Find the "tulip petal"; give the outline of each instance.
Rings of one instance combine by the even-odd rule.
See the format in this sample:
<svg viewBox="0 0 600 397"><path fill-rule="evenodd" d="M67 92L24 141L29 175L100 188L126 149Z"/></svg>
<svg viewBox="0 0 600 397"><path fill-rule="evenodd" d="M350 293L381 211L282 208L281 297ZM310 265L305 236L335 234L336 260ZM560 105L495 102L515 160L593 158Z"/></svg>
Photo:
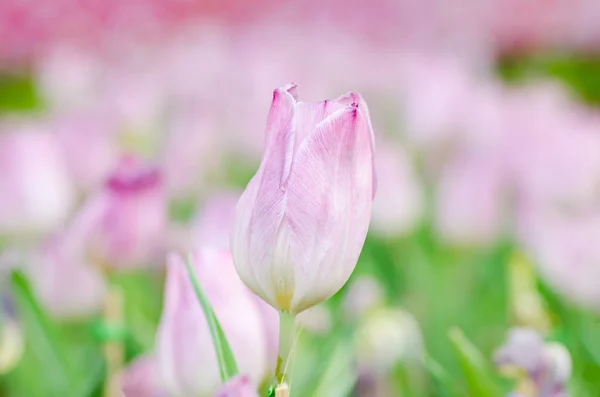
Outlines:
<svg viewBox="0 0 600 397"><path fill-rule="evenodd" d="M290 177L287 195L286 221L289 226L291 250L294 266L295 289L292 303L292 311L299 312L332 295L348 278L354 268L366 235L371 209L373 178L372 132L362 110L356 102L335 113L318 125L313 133L299 148Z"/></svg>

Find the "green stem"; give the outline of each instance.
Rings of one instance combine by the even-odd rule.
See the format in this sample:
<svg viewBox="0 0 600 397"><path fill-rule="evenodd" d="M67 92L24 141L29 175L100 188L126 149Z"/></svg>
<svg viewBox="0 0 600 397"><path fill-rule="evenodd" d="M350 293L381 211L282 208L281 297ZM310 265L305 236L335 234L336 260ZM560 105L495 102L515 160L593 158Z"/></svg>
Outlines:
<svg viewBox="0 0 600 397"><path fill-rule="evenodd" d="M296 316L293 314L285 312L279 312L280 319L279 328L279 351L277 363L276 376L278 383L281 384L285 382L286 378L286 372L290 358L291 353L296 333L295 332L295 320Z"/></svg>

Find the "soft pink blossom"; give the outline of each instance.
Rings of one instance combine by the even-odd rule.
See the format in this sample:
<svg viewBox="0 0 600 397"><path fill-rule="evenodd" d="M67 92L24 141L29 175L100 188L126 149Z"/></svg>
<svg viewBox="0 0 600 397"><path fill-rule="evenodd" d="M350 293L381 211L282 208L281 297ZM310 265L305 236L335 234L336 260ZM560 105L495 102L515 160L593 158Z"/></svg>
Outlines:
<svg viewBox="0 0 600 397"><path fill-rule="evenodd" d="M498 160L486 153L462 153L443 168L436 192L435 223L437 232L445 241L455 244L463 245L478 244L489 244L500 236L506 224L508 210L509 194L505 170Z"/></svg>
<svg viewBox="0 0 600 397"><path fill-rule="evenodd" d="M268 119L265 148L261 166L243 194L237 208L236 225L232 238L232 249L238 273L247 286L275 308L298 313L330 297L344 284L354 269L367 232L375 188L373 160L373 135L368 109L360 95L352 93L334 100L311 103L297 102L296 97L296 85L289 85L274 91L272 104Z"/></svg>
<svg viewBox="0 0 600 397"><path fill-rule="evenodd" d="M103 265L122 268L129 268L148 265L157 259L164 249L167 214L167 205L165 192L161 175L157 169L129 156L121 162L115 172L111 174L104 187L96 196L91 198L80 214L79 220L84 231L89 253L94 260Z"/></svg>
<svg viewBox="0 0 600 397"><path fill-rule="evenodd" d="M152 355L146 355L138 358L134 361L125 369L121 375L121 389L125 397L167 397L169 396L162 385L160 374L157 367L156 358Z"/></svg>
<svg viewBox="0 0 600 397"><path fill-rule="evenodd" d="M49 132L41 125L26 124L18 122L7 122L1 126L0 141L0 202L0 234L26 234L47 232L61 225L66 219L73 206L75 198L74 187L61 151L57 136Z"/></svg>
<svg viewBox="0 0 600 397"><path fill-rule="evenodd" d="M77 236L73 236L70 232L65 232L51 238L41 249L29 258L27 270L33 289L42 305L55 317L66 319L85 317L100 311L104 301L106 290L105 280L99 270L87 259Z"/></svg>
<svg viewBox="0 0 600 397"><path fill-rule="evenodd" d="M371 229L375 233L386 236L394 236L401 235L411 230L417 223L422 211L423 194L409 155L398 147L394 147L389 143L383 144L381 142L377 145L378 149L375 158L379 181L377 195L373 202Z"/></svg>
<svg viewBox="0 0 600 397"><path fill-rule="evenodd" d="M159 369L164 385L173 397L191 396L211 396L220 385L220 379L216 355L206 320L196 296L182 259L176 256L170 256L168 265L164 308L158 331L156 352ZM197 252L192 259L195 272L231 346L241 372L249 375L253 381L259 382L265 374L267 362L267 349L261 316L252 296L235 273L230 254L226 251L219 251L206 248Z"/></svg>

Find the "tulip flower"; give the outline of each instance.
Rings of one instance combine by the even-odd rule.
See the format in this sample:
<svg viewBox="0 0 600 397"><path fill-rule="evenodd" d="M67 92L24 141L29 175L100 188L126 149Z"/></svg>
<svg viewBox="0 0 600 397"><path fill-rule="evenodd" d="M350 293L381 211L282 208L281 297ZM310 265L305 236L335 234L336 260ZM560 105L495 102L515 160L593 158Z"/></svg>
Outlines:
<svg viewBox="0 0 600 397"><path fill-rule="evenodd" d="M506 342L495 353L494 359L499 369L510 368L516 368L524 371L525 375L517 385L517 392L528 397L567 397L566 385L571 376L572 368L571 358L567 349L562 345L554 342L546 343L538 333L532 329L524 328L513 328L509 333Z"/></svg>
<svg viewBox="0 0 600 397"><path fill-rule="evenodd" d="M36 126L30 126L17 123L9 124L2 125L0 136L0 212L0 234L34 234L45 233L59 226L65 221L75 199L74 189L66 163L64 162L57 137Z"/></svg>
<svg viewBox="0 0 600 397"><path fill-rule="evenodd" d="M32 255L29 261L28 272L32 287L41 303L48 311L53 316L64 319L81 318L100 311L107 291L105 281L99 269L93 267L91 263L86 259L78 238L67 232L51 238L40 251Z"/></svg>
<svg viewBox="0 0 600 397"><path fill-rule="evenodd" d="M375 189L375 179L373 161L374 142L369 112L366 104L359 94L353 93L338 98L317 103L305 103L296 101L296 85L289 85L275 90L267 124L266 141L262 163L241 197L236 210L235 228L232 237L232 251L237 272L249 288L276 309L296 314L328 298L338 291L348 279L356 264L367 233Z"/></svg>
<svg viewBox="0 0 600 397"><path fill-rule="evenodd" d="M212 195L204 202L203 207L199 214L194 221L194 240L196 244L207 245L222 249L229 249L230 236L234 221L237 202L239 198L239 193L233 192L220 192Z"/></svg>
<svg viewBox="0 0 600 397"><path fill-rule="evenodd" d="M156 357L150 355L146 355L138 358L129 365L125 370L121 376L121 389L126 397L167 397L169 396L164 389L160 380L160 374L157 367Z"/></svg>
<svg viewBox="0 0 600 397"><path fill-rule="evenodd" d="M419 220L422 210L423 194L417 179L416 173L412 166L408 154L399 148L390 147L388 142L384 145L377 145L383 149L378 149L375 162L380 182L376 198L373 203L372 225L371 230L380 235L387 237L392 237L402 235L411 230Z"/></svg>
<svg viewBox="0 0 600 397"><path fill-rule="evenodd" d="M206 318L197 299L182 260L176 256L170 256L168 263L164 307L158 331L156 355L159 369L165 389L174 397L212 396L217 390L221 382L216 355ZM235 273L230 254L226 251L204 248L193 256L193 266L199 281L231 346L241 373L248 374L254 382L259 382L265 373L267 358L267 349L264 330L260 312L249 292Z"/></svg>
<svg viewBox="0 0 600 397"><path fill-rule="evenodd" d="M116 171L109 177L103 189L97 197L92 198L76 222L86 236L88 252L93 261L110 267L129 268L146 265L158 256L162 251L165 233L167 206L164 188L161 176L155 168L147 166L134 158L128 157L123 160Z"/></svg>

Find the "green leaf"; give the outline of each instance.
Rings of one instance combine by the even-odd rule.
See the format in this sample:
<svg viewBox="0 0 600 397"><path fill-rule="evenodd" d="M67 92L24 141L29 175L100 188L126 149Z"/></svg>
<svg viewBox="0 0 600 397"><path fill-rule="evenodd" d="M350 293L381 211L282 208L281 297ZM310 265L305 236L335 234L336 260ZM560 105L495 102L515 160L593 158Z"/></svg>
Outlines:
<svg viewBox="0 0 600 397"><path fill-rule="evenodd" d="M193 269L191 256L187 258L186 264L190 279L199 302L207 319L207 320L217 357L222 381L224 382L239 373L236 361L230 346L223 332L219 322L209 302L200 285Z"/></svg>
<svg viewBox="0 0 600 397"><path fill-rule="evenodd" d="M460 329L455 328L450 331L450 337L461 368L466 379L469 392L469 395L481 397L499 397L502 395L493 380L491 371L481 353L464 335Z"/></svg>
<svg viewBox="0 0 600 397"><path fill-rule="evenodd" d="M425 366L430 375L432 382L432 386L435 392L435 396L444 397L464 396L466 394L458 386L456 382L446 370L435 360L428 356L425 359Z"/></svg>
<svg viewBox="0 0 600 397"><path fill-rule="evenodd" d="M354 363L354 353L351 345L340 341L333 352L328 358L328 363L326 369L324 370L315 390L311 395L317 397L323 396L332 397L342 397L350 395L358 379L358 375Z"/></svg>

